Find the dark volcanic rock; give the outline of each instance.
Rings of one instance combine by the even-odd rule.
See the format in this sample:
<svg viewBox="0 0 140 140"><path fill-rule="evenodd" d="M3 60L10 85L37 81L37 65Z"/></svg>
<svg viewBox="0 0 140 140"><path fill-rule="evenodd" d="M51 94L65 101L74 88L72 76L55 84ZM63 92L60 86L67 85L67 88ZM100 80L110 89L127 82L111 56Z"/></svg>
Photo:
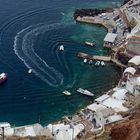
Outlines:
<svg viewBox="0 0 140 140"><path fill-rule="evenodd" d="M97 16L99 14L107 12L113 12L113 9L111 8L107 8L103 9L77 9L74 13L74 19L76 19L79 15L80 17L87 16Z"/></svg>
<svg viewBox="0 0 140 140"><path fill-rule="evenodd" d="M111 139L114 140L140 140L140 110L136 112L132 115L132 116L129 121L125 123L121 123L112 127L111 132Z"/></svg>
<svg viewBox="0 0 140 140"><path fill-rule="evenodd" d="M124 5L131 0L124 0L123 5Z"/></svg>

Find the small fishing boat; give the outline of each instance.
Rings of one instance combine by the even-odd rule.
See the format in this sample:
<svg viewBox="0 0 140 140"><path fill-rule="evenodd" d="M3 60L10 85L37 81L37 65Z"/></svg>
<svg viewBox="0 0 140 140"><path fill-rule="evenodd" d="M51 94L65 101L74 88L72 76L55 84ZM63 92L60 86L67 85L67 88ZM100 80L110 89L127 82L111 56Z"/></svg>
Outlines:
<svg viewBox="0 0 140 140"><path fill-rule="evenodd" d="M99 66L100 65L100 61L97 61L95 64L95 66Z"/></svg>
<svg viewBox="0 0 140 140"><path fill-rule="evenodd" d="M87 59L86 58L82 61L85 63L87 63Z"/></svg>
<svg viewBox="0 0 140 140"><path fill-rule="evenodd" d="M92 47L96 45L96 43L94 42L90 42L86 41L85 43L87 46L91 46Z"/></svg>
<svg viewBox="0 0 140 140"><path fill-rule="evenodd" d="M32 69L29 69L28 72L30 75L32 73Z"/></svg>
<svg viewBox="0 0 140 140"><path fill-rule="evenodd" d="M8 76L7 75L6 73L1 73L0 76L0 84L2 84L6 81Z"/></svg>
<svg viewBox="0 0 140 140"><path fill-rule="evenodd" d="M60 51L64 51L64 46L62 45L60 45L59 49Z"/></svg>
<svg viewBox="0 0 140 140"><path fill-rule="evenodd" d="M64 93L64 94L69 96L70 95L72 94L68 91L66 90L62 92Z"/></svg>
<svg viewBox="0 0 140 140"><path fill-rule="evenodd" d="M105 65L104 61L101 61L101 66L105 66Z"/></svg>
<svg viewBox="0 0 140 140"><path fill-rule="evenodd" d="M90 65L93 64L93 60L89 60L89 63Z"/></svg>
<svg viewBox="0 0 140 140"><path fill-rule="evenodd" d="M78 88L77 91L78 92L85 95L89 96L93 96L95 95L91 92L87 90L81 89L83 88Z"/></svg>

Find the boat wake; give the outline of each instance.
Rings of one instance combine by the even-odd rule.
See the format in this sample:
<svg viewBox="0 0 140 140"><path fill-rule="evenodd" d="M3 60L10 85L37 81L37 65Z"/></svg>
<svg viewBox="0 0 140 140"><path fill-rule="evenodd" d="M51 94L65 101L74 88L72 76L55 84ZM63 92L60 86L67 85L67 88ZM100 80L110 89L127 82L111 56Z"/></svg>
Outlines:
<svg viewBox="0 0 140 140"><path fill-rule="evenodd" d="M33 71L38 77L49 85L53 87L57 87L63 84L64 78L63 74L57 70L49 64L44 60L35 52L34 47L34 40L36 40L37 36L46 32L57 29L63 28L68 25L62 24L57 23L55 24L48 25L42 24L40 24L26 28L17 33L16 37L15 35L14 46L14 51L17 56L22 60L28 69L32 69ZM60 59L59 57L56 59Z"/></svg>

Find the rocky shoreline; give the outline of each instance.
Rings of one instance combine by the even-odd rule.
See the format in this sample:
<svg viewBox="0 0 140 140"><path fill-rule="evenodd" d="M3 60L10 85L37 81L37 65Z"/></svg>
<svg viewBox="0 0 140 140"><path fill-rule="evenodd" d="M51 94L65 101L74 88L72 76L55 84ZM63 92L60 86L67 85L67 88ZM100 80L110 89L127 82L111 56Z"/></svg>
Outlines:
<svg viewBox="0 0 140 140"><path fill-rule="evenodd" d="M81 16L79 17L89 16L93 16L93 17L98 15L104 13L108 12L109 13L113 12L113 8L107 8L103 9L76 9L74 13L74 19L78 19L76 18L78 17Z"/></svg>

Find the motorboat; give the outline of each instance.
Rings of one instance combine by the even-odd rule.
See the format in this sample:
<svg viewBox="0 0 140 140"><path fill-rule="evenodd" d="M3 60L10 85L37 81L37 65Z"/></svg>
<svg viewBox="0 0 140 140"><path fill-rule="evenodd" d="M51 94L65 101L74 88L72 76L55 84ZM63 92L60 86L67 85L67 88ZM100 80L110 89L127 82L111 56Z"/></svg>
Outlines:
<svg viewBox="0 0 140 140"><path fill-rule="evenodd" d="M95 64L95 66L99 66L100 65L100 61L97 61Z"/></svg>
<svg viewBox="0 0 140 140"><path fill-rule="evenodd" d="M32 73L32 69L29 69L28 72L30 75Z"/></svg>
<svg viewBox="0 0 140 140"><path fill-rule="evenodd" d="M82 61L85 63L87 63L87 59L86 58Z"/></svg>
<svg viewBox="0 0 140 140"><path fill-rule="evenodd" d="M60 45L59 49L60 51L64 51L64 46L62 45Z"/></svg>
<svg viewBox="0 0 140 140"><path fill-rule="evenodd" d="M4 83L7 79L7 77L8 77L6 73L1 73L0 76L0 84Z"/></svg>
<svg viewBox="0 0 140 140"><path fill-rule="evenodd" d="M85 95L89 96L93 96L95 95L91 92L87 90L81 89L83 88L78 88L77 91L78 92Z"/></svg>
<svg viewBox="0 0 140 140"><path fill-rule="evenodd" d="M66 90L62 92L64 93L64 94L69 96L70 95L72 94L68 91Z"/></svg>
<svg viewBox="0 0 140 140"><path fill-rule="evenodd" d="M101 66L105 66L105 65L104 61L101 61Z"/></svg>
<svg viewBox="0 0 140 140"><path fill-rule="evenodd" d="M94 42L90 42L86 41L85 43L87 46L91 46L92 47L96 45L96 43Z"/></svg>

